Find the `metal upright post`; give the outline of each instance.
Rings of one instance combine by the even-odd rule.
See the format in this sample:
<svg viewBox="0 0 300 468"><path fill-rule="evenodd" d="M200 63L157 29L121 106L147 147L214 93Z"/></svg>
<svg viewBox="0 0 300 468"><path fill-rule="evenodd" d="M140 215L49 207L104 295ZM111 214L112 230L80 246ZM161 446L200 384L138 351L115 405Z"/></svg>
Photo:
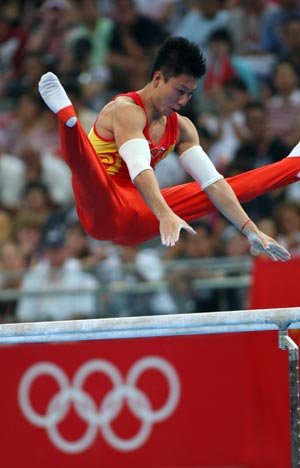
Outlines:
<svg viewBox="0 0 300 468"><path fill-rule="evenodd" d="M289 366L289 384L290 406L290 427L291 439L292 461L292 468L299 468L300 464L300 407L299 384L299 349L295 342L291 338L288 334L288 330L279 330L279 347L283 350L288 350Z"/></svg>

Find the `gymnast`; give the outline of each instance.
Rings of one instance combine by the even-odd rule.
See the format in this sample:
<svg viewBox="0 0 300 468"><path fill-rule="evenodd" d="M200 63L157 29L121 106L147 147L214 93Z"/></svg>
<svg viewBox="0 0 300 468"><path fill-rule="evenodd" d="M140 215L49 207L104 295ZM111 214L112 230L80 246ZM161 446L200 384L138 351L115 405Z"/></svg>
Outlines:
<svg viewBox="0 0 300 468"><path fill-rule="evenodd" d="M167 247L175 245L183 228L193 235L195 232L187 222L217 210L246 235L252 248L264 253L273 260L287 261L291 256L278 242L259 230L240 204L264 193L299 180L300 170L300 144L282 161L226 179L217 170L201 147L195 126L190 120L179 113L189 100L196 89L198 80L206 73L205 59L197 45L181 37L169 37L161 46L154 61L150 81L140 90L118 95L105 105L99 114L88 136L78 120L72 104L57 76L50 72L42 76L39 83L39 91L46 104L58 116L63 157L71 170L74 195L78 214L84 228L89 235L100 240L108 240L121 245L136 245L160 235L162 244ZM156 165L174 149L183 167L193 178L193 182L160 190L154 171Z"/></svg>

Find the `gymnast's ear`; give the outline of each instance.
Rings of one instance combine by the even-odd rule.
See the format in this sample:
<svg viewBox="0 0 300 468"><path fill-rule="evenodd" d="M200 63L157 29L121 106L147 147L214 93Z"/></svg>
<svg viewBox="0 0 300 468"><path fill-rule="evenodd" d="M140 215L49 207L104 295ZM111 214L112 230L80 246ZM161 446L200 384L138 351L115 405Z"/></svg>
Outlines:
<svg viewBox="0 0 300 468"><path fill-rule="evenodd" d="M163 73L159 70L155 71L153 76L152 81L153 82L155 86L159 85L160 83L164 81L164 77Z"/></svg>

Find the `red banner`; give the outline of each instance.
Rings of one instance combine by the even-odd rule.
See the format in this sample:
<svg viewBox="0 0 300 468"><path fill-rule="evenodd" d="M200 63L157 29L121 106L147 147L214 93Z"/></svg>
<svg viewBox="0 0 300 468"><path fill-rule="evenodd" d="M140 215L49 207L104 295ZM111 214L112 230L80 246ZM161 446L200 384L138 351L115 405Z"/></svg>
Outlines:
<svg viewBox="0 0 300 468"><path fill-rule="evenodd" d="M279 262L275 263L264 257L260 257L255 260L252 275L252 284L250 290L250 301L249 308L254 309L273 308L300 307L300 258L295 258L287 262Z"/></svg>
<svg viewBox="0 0 300 468"><path fill-rule="evenodd" d="M288 354L278 349L277 333L267 332L248 333L109 341L96 341L59 344L10 345L1 347L1 411L2 421L0 433L1 445L1 466L6 467L19 467L110 468L196 468L213 467L290 468L289 398L288 389Z"/></svg>

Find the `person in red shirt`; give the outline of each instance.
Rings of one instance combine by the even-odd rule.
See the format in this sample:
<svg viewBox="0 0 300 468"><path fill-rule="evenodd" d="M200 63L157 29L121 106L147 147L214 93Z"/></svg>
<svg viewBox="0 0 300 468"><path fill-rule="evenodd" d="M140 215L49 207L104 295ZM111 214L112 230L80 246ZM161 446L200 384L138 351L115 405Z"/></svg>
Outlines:
<svg viewBox="0 0 300 468"><path fill-rule="evenodd" d="M279 168L261 170L259 175L252 173L239 176L228 183L216 169L201 147L196 129L192 122L179 114L180 109L188 102L197 87L197 81L206 71L205 61L197 45L181 37L170 37L163 43L154 62L151 81L142 89L136 92L117 96L102 109L89 136L85 134L77 118L73 106L58 79L51 71L42 76L39 85L40 94L50 109L57 114L59 120L63 155L72 172L72 183L79 217L86 231L96 239L109 240L122 245L135 245L159 235L164 246L172 246L176 243L182 228L195 235L194 230L187 222L217 209L247 236L252 247L265 252L273 260L289 260L290 254L274 240L259 230L240 205L235 191L242 201L255 197L266 190L295 181L300 169L300 158L290 158ZM171 149L176 149L183 167L194 178L194 182L160 190L153 168Z"/></svg>

